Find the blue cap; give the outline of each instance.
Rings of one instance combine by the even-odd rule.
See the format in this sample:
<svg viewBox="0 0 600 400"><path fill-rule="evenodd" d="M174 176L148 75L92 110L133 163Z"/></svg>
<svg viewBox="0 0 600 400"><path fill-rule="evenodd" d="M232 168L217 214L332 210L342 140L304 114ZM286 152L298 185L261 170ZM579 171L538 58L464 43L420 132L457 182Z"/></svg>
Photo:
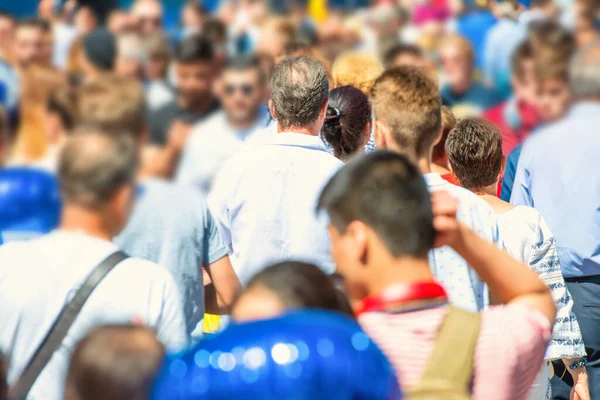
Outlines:
<svg viewBox="0 0 600 400"><path fill-rule="evenodd" d="M401 399L396 376L387 359L355 321L336 313L325 311L300 311L275 319L231 326L219 335L203 340L194 349L179 355L168 356L161 369L153 390L152 400L240 399L285 399L370 400Z"/></svg>

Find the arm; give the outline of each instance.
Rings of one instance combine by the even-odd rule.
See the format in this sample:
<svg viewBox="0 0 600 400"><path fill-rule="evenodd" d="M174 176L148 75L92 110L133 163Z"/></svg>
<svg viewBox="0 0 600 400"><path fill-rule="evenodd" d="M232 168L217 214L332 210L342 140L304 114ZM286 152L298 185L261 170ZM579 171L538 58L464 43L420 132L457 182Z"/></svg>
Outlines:
<svg viewBox="0 0 600 400"><path fill-rule="evenodd" d="M436 192L431 194L434 214L434 225L437 232L436 241L436 246L449 245L476 271L478 275L490 288L500 302L510 304L522 304L540 311L553 324L555 319L556 309L549 290L534 272L499 249L492 243L485 240L456 220L457 201L445 192Z"/></svg>
<svg viewBox="0 0 600 400"><path fill-rule="evenodd" d="M206 271L210 278L212 285L205 286L206 306L206 312L211 314L220 315L227 315L233 302L238 293L242 288L239 280L229 260L229 257L225 256L217 261L205 267Z"/></svg>

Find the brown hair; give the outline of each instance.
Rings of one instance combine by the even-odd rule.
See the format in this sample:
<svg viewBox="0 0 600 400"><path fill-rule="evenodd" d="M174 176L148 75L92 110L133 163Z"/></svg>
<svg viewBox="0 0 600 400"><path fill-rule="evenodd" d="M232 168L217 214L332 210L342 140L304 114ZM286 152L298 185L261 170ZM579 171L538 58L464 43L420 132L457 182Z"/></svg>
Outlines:
<svg viewBox="0 0 600 400"><path fill-rule="evenodd" d="M48 144L48 139L45 132L45 110L48 99L51 93L65 86L66 82L65 76L55 69L39 65L31 65L24 74L21 96L20 111L20 123L16 135L15 143L12 151L14 160L27 161L37 160L45 154Z"/></svg>
<svg viewBox="0 0 600 400"><path fill-rule="evenodd" d="M150 329L143 327L113 325L97 328L81 341L77 345L72 355L68 375L66 391L67 398L81 400L141 400L149 398L151 385L159 369L165 354L164 348Z"/></svg>
<svg viewBox="0 0 600 400"><path fill-rule="evenodd" d="M538 82L543 82L549 80L558 80L567 83L569 82L569 65L566 63L554 63L550 64L542 63L536 63L535 68L535 75Z"/></svg>
<svg viewBox="0 0 600 400"><path fill-rule="evenodd" d="M511 58L511 64L512 72L516 77L518 79L523 81L525 73L524 63L534 59L534 55L532 46L529 40L524 40L518 45L513 54Z"/></svg>
<svg viewBox="0 0 600 400"><path fill-rule="evenodd" d="M471 190L480 189L496 183L502 166L502 137L499 129L492 123L481 118L468 118L460 121L450 133L447 139L446 146L447 155L453 172L460 181L461 186Z"/></svg>
<svg viewBox="0 0 600 400"><path fill-rule="evenodd" d="M139 82L114 76L105 76L82 86L78 92L78 109L79 123L97 126L111 130L120 129L127 131L139 140L145 128L146 111L144 91L142 86Z"/></svg>
<svg viewBox="0 0 600 400"><path fill-rule="evenodd" d="M441 108L442 104L440 94L436 84L419 69L411 67L399 67L384 72L376 81L371 91L371 97L374 116L376 120L386 123L389 127L396 143L406 155L412 158L418 157L428 152L440 132L442 124Z"/></svg>
<svg viewBox="0 0 600 400"><path fill-rule="evenodd" d="M375 58L369 55L353 51L343 53L337 57L333 64L332 68L333 88L344 86L352 86L362 91L363 93L368 94L376 80L380 76L384 69L380 62Z"/></svg>

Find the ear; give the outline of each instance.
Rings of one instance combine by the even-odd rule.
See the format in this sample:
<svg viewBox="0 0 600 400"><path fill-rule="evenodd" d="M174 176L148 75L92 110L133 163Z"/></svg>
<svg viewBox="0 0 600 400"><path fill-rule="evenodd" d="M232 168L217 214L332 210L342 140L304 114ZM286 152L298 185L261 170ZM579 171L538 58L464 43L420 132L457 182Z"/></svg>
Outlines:
<svg viewBox="0 0 600 400"><path fill-rule="evenodd" d="M443 125L440 129L439 133L433 143L433 146L437 145L441 141L443 134L443 129L444 131Z"/></svg>
<svg viewBox="0 0 600 400"><path fill-rule="evenodd" d="M273 119L277 120L277 115L276 115L274 103L272 99L269 99L268 102L268 106L270 113L273 118Z"/></svg>
<svg viewBox="0 0 600 400"><path fill-rule="evenodd" d="M363 135L363 145L365 145L369 142L371 135L372 131L373 123L370 119L365 125Z"/></svg>
<svg viewBox="0 0 600 400"><path fill-rule="evenodd" d="M462 188L462 185L460 181L454 172L451 164L449 162L448 166L451 174L451 176L456 183L457 181L458 186L461 186Z"/></svg>
<svg viewBox="0 0 600 400"><path fill-rule="evenodd" d="M319 117L324 120L327 114L327 107L328 109L329 100L327 99L324 103L322 107L321 108L320 112Z"/></svg>
<svg viewBox="0 0 600 400"><path fill-rule="evenodd" d="M499 181L504 174L506 165L506 157L504 156L502 156L501 166L498 178Z"/></svg>
<svg viewBox="0 0 600 400"><path fill-rule="evenodd" d="M374 133L376 148L379 149L387 149L390 143L389 136L391 133L387 124L378 120L374 120Z"/></svg>
<svg viewBox="0 0 600 400"><path fill-rule="evenodd" d="M348 226L346 232L347 236L351 242L347 249L352 253L352 255L355 260L359 260L362 265L366 264L367 257L368 253L368 236L369 229L363 222L359 221L352 221Z"/></svg>

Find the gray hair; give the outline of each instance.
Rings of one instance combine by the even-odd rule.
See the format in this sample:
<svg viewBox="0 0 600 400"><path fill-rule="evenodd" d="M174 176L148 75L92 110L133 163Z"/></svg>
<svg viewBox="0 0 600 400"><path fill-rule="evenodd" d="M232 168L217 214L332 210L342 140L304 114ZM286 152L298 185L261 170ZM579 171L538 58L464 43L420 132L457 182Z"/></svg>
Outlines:
<svg viewBox="0 0 600 400"><path fill-rule="evenodd" d="M314 57L304 55L296 57L287 57L275 66L271 79L271 98L273 102L278 124L283 128L298 127L304 127L308 126L316 121L322 106L324 105L328 98L329 83L325 69Z"/></svg>
<svg viewBox="0 0 600 400"><path fill-rule="evenodd" d="M570 82L571 88L577 99L600 99L600 41L596 41L577 51L571 62L570 69Z"/></svg>
<svg viewBox="0 0 600 400"><path fill-rule="evenodd" d="M93 209L99 209L106 205L123 186L133 184L137 170L138 156L137 147L133 138L129 134L113 132L88 127L80 129L67 142L60 156L58 171L61 193L65 202L69 202Z"/></svg>

